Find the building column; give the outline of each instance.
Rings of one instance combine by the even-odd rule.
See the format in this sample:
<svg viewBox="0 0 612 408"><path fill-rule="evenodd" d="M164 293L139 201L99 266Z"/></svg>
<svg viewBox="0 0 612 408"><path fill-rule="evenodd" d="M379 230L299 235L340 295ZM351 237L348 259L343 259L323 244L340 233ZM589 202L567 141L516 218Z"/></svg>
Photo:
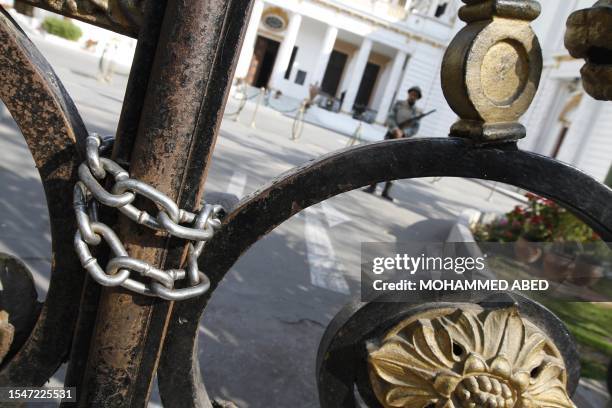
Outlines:
<svg viewBox="0 0 612 408"><path fill-rule="evenodd" d="M351 113L363 76L373 44L371 39L365 38L358 52L351 75L349 83L349 87L346 92L342 106L342 111L344 112Z"/></svg>
<svg viewBox="0 0 612 408"><path fill-rule="evenodd" d="M440 2L440 0L431 0L430 2L430 6L427 15L433 17L434 17Z"/></svg>
<svg viewBox="0 0 612 408"><path fill-rule="evenodd" d="M292 53L296 43L303 16L295 12L291 15L284 38L279 49L274 67L271 75L270 84L270 88L279 88L279 87L287 69L291 58Z"/></svg>
<svg viewBox="0 0 612 408"><path fill-rule="evenodd" d="M327 66L337 38L338 32L337 28L332 26L328 26L326 31L321 50L316 67L311 78L310 82L313 84L317 83L321 85L324 77Z"/></svg>
<svg viewBox="0 0 612 408"><path fill-rule="evenodd" d="M238 78L242 78L247 77L253 55L259 26L264 9L264 2L261 0L255 0L251 15L245 35L235 75Z"/></svg>
<svg viewBox="0 0 612 408"><path fill-rule="evenodd" d="M398 88L398 85L402 69L406 60L407 55L403 50L398 50L394 58L389 76L380 105L376 118L376 121L380 123L384 123L388 115L394 95Z"/></svg>

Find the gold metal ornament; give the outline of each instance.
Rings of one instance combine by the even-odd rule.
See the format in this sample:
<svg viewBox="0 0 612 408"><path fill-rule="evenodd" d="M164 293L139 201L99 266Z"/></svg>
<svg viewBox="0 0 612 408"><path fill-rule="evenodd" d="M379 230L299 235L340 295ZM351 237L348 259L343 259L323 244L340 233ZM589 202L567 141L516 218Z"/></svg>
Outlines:
<svg viewBox="0 0 612 408"><path fill-rule="evenodd" d="M280 7L268 7L264 12L262 16L262 20L266 28L272 31L277 32L282 32L288 27L289 21L289 17L286 11Z"/></svg>
<svg viewBox="0 0 612 408"><path fill-rule="evenodd" d="M397 325L386 334L379 344L370 343L368 347L368 365L370 380L375 394L382 407L431 408L537 408L541 407L576 408L566 391L567 377L566 368L562 357L552 340L532 323L522 317L516 307L493 310L485 310L478 305L466 304L421 313L411 317Z"/></svg>
<svg viewBox="0 0 612 408"><path fill-rule="evenodd" d="M529 23L540 15L540 5L537 1L527 0L518 2L513 0L463 0L466 5L459 10L459 18L468 23L456 36L448 47L442 63L442 87L448 103L461 119L451 127L451 136L470 138L482 144L487 143L518 140L526 135L526 130L517 120L525 113L533 100L539 84L542 68L542 54L540 45Z"/></svg>
<svg viewBox="0 0 612 408"><path fill-rule="evenodd" d="M8 312L4 310L0 310L0 361L1 363L9 352L14 339L15 333L15 328L9 321L9 316Z"/></svg>
<svg viewBox="0 0 612 408"><path fill-rule="evenodd" d="M565 37L565 44L572 57L585 59L586 63L581 70L584 89L594 98L600 100L612 100L612 0L600 0L591 8L576 11L569 16L567 23L567 31Z"/></svg>

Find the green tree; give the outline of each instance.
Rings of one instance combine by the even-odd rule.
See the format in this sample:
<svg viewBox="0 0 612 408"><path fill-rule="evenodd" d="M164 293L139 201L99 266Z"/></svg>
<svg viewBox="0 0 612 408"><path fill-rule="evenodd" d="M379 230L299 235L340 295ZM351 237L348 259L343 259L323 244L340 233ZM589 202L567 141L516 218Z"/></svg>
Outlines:
<svg viewBox="0 0 612 408"><path fill-rule="evenodd" d="M82 35L82 30L76 25L67 19L63 19L54 17L48 17L43 20L42 27L46 32L73 41L78 40Z"/></svg>

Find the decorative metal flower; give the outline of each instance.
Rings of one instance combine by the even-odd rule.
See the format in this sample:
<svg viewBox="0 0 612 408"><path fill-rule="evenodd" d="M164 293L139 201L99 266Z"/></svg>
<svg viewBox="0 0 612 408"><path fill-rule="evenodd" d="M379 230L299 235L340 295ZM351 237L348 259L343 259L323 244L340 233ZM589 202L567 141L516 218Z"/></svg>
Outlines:
<svg viewBox="0 0 612 408"><path fill-rule="evenodd" d="M476 305L426 312L402 322L389 332L378 347L370 345L369 356L370 379L377 398L384 407L435 408L575 408L566 391L567 376L563 360L558 350L543 332L530 322L522 318L515 307L490 311L486 311Z"/></svg>

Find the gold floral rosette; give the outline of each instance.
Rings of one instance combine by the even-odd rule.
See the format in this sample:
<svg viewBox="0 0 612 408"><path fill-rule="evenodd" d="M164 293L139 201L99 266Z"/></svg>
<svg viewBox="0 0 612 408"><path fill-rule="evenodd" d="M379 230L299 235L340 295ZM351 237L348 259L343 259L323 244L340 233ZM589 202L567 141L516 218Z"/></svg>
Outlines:
<svg viewBox="0 0 612 408"><path fill-rule="evenodd" d="M384 407L444 408L575 408L566 390L567 376L564 362L559 351L547 335L530 322L522 317L516 307L494 310L485 310L473 304L456 308L438 309L411 317L394 327L382 340L379 345L369 344L369 368L370 380L377 398Z"/></svg>

